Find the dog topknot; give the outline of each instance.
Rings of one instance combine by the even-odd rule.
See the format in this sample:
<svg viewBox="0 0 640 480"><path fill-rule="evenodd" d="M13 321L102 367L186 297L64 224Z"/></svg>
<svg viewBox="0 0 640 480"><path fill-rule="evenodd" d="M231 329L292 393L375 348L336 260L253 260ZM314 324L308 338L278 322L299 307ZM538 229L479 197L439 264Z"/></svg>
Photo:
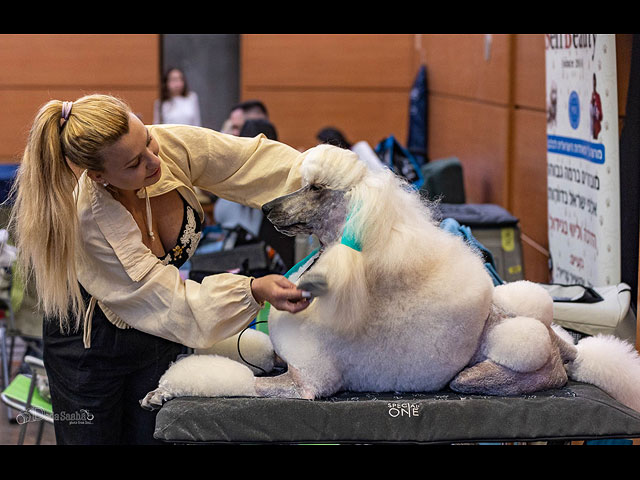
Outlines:
<svg viewBox="0 0 640 480"><path fill-rule="evenodd" d="M366 164L360 160L357 154L349 150L330 145L323 144L310 149L302 164L302 173L303 181L307 184L315 184L338 190L346 190L352 187L362 180L367 171Z"/></svg>

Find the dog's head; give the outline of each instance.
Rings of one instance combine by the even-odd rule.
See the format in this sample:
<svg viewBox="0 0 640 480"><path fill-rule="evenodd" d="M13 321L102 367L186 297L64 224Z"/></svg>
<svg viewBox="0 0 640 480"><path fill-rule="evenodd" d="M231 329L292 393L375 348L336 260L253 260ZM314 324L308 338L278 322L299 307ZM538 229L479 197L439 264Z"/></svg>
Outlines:
<svg viewBox="0 0 640 480"><path fill-rule="evenodd" d="M324 245L339 239L350 209L349 192L366 175L366 167L352 151L328 145L320 145L309 151L301 166L304 187L287 195L275 199L263 205L262 210L269 220L282 233L292 236L298 234L315 234Z"/></svg>

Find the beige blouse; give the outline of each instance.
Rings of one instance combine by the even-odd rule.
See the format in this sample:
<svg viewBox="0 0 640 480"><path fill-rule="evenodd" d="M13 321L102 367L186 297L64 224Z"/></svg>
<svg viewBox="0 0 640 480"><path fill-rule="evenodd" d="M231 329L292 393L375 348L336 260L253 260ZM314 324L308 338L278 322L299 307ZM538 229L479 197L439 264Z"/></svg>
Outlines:
<svg viewBox="0 0 640 480"><path fill-rule="evenodd" d="M81 179L78 191L78 213L86 255L78 255L76 263L79 281L92 297L85 321L85 347L90 348L91 317L96 303L111 322L122 328L128 326L194 348L206 348L240 331L256 316L261 307L252 296L249 277L232 274L218 274L207 277L200 283L190 280L182 280L175 266L165 265L143 244L141 233L131 214L104 188L89 179L85 173ZM301 181L299 165L310 150L304 153L260 135L254 138L237 137L198 127L175 125L157 125L148 127L160 146L159 157L163 161L161 179L146 190L150 198L176 189L203 219L204 215L193 188L199 187L223 198L256 208L272 199L300 188ZM144 197L144 189L137 193L140 198Z"/></svg>

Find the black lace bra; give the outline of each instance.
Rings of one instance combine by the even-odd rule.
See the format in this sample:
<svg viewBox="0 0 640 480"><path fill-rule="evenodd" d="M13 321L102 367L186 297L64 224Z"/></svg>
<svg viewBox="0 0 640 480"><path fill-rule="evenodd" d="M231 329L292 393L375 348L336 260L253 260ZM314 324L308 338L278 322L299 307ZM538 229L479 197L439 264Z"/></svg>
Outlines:
<svg viewBox="0 0 640 480"><path fill-rule="evenodd" d="M172 265L179 269L193 254L198 245L201 235L202 227L202 223L197 213L181 195L184 206L184 213L183 220L176 246L164 255L164 257L159 257L164 265Z"/></svg>

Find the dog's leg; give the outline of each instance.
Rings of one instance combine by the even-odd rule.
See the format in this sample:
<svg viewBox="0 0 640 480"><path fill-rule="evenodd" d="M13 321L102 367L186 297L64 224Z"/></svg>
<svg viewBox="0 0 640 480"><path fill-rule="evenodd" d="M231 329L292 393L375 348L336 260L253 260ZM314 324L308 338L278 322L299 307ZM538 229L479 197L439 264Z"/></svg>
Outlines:
<svg viewBox="0 0 640 480"><path fill-rule="evenodd" d="M255 389L258 396L267 397L296 398L301 399L311 399L315 398L315 392L303 383L299 373L295 368L289 367L286 373L277 376L267 377L256 377L255 382Z"/></svg>
<svg viewBox="0 0 640 480"><path fill-rule="evenodd" d="M171 365L159 380L158 388L148 393L140 402L143 408L152 410L161 407L163 403L173 398L188 396L215 397L228 396L256 396L253 373L248 367L231 359L216 355L190 355L179 360Z"/></svg>
<svg viewBox="0 0 640 480"><path fill-rule="evenodd" d="M450 383L450 389L461 393L474 394L501 395L520 395L542 390L561 387L566 383L567 377L565 369L561 362L559 354L554 354L547 364L535 372L517 372L494 362L490 360L486 360L464 370Z"/></svg>
<svg viewBox="0 0 640 480"><path fill-rule="evenodd" d="M458 392L497 395L513 395L529 393L540 390L560 387L566 383L567 377L564 365L565 357L570 357L570 352L562 348L564 343L550 328L534 319L523 317L507 318L492 326L484 336L480 350L482 354L477 357L478 362L462 371L450 384L450 388Z"/></svg>
<svg viewBox="0 0 640 480"><path fill-rule="evenodd" d="M341 375L333 366L330 361L323 361L322 366L314 368L312 374L307 373L289 364L287 372L281 375L268 377L256 377L255 384L255 391L258 396L310 399L320 398L332 395L342 388Z"/></svg>
<svg viewBox="0 0 640 480"><path fill-rule="evenodd" d="M229 358L243 364L249 362L248 366L254 374L259 374L262 372L270 372L277 366L282 366L275 352L269 336L262 332L254 329L250 328L221 341L206 349L196 349L197 355L217 355Z"/></svg>

